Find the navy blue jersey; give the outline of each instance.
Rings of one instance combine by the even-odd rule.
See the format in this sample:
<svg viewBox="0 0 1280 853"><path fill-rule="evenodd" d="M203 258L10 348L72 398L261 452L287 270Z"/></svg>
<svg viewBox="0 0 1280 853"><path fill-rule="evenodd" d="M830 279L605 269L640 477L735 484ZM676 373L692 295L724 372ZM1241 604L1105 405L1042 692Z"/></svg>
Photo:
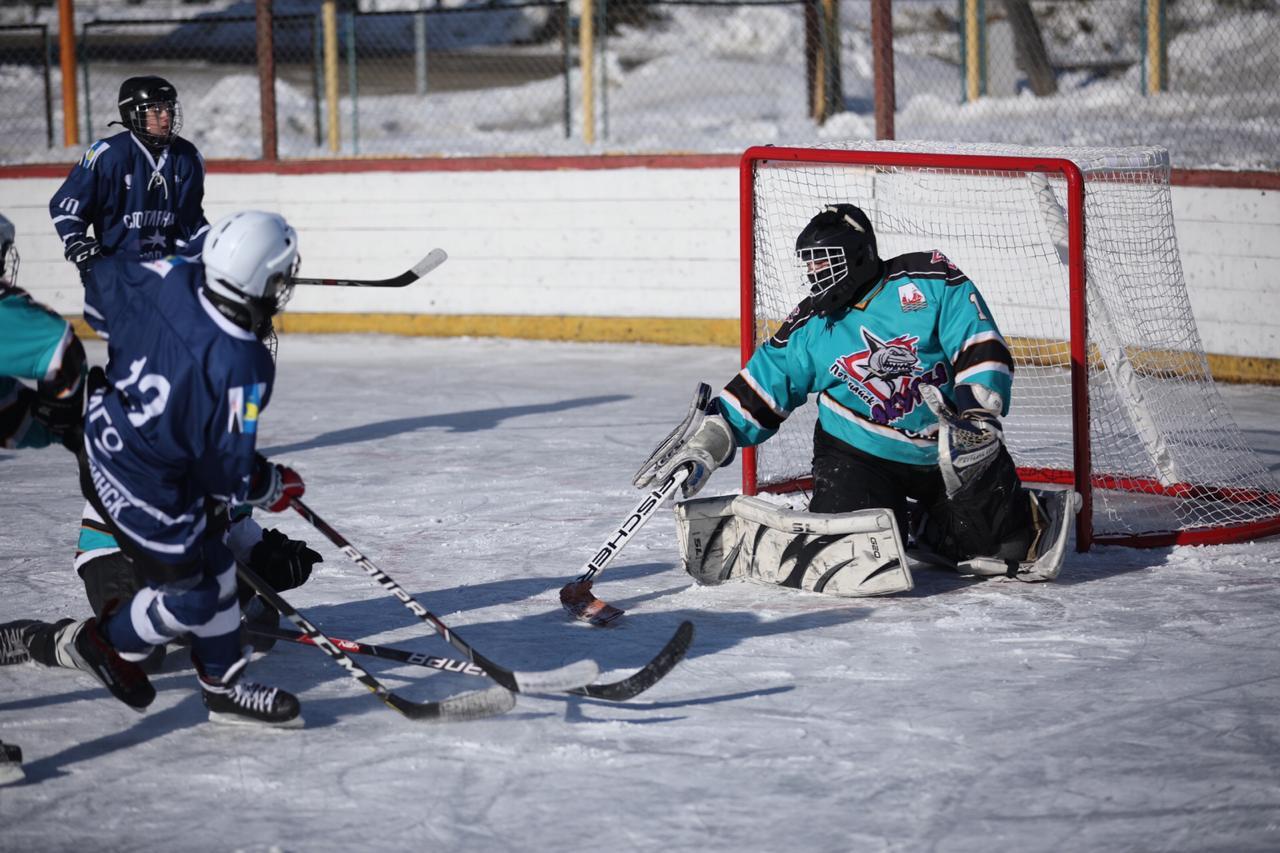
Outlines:
<svg viewBox="0 0 1280 853"><path fill-rule="evenodd" d="M155 155L128 131L94 142L70 172L48 206L56 229L64 245L72 238L84 236L91 227L105 254L128 253L146 260L195 251L209 225L203 212L204 160L193 144L179 137Z"/></svg>
<svg viewBox="0 0 1280 853"><path fill-rule="evenodd" d="M96 492L118 527L160 560L173 563L189 561L197 553L205 526L205 499L242 503L254 468L257 419L270 398L275 365L262 342L221 315L199 291L205 269L193 259L175 257L146 262L120 256L101 259L85 277L86 301L97 306L110 333L107 378L110 386L89 396L85 425L85 449Z"/></svg>

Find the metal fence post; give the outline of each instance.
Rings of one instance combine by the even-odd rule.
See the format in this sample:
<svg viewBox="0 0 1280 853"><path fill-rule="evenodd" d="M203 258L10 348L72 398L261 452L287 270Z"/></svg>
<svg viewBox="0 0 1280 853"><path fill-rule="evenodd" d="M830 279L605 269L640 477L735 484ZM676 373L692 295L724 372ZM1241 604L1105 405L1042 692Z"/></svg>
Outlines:
<svg viewBox="0 0 1280 853"><path fill-rule="evenodd" d="M52 149L54 144L52 96L51 71L52 45L47 25L40 25L43 48L43 79L45 98L45 115L47 147Z"/></svg>
<svg viewBox="0 0 1280 853"><path fill-rule="evenodd" d="M416 93L420 96L426 95L428 90L428 69L426 17L423 5L423 0L419 0L419 13L414 15L415 76Z"/></svg>
<svg viewBox="0 0 1280 853"><path fill-rule="evenodd" d="M351 120L352 154L359 154L358 84L356 33L356 24L358 9L354 9L346 15L347 29L347 58L349 95L351 102Z"/></svg>
<svg viewBox="0 0 1280 853"><path fill-rule="evenodd" d="M572 17L568 0L562 2L563 20L562 46L563 50L563 111L564 133L566 139L571 138L572 133L571 126L572 122L571 109L571 70L572 62L571 53Z"/></svg>

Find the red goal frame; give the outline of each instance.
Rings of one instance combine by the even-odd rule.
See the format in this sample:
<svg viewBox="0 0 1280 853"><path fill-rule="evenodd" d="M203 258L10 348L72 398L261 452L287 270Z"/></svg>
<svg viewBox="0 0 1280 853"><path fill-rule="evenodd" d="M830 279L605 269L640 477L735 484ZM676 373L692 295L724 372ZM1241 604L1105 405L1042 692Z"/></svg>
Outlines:
<svg viewBox="0 0 1280 853"><path fill-rule="evenodd" d="M1076 549L1084 553L1096 544L1154 547L1189 544L1220 544L1246 541L1280 533L1280 494L1191 483L1162 484L1151 479L1093 475L1090 434L1086 265L1085 179L1079 166L1069 159L1050 157L823 149L759 146L748 148L740 158L740 356L744 367L756 348L755 307L754 176L758 165L778 161L900 167L947 168L1016 173L1040 172L1059 175L1066 184L1065 210L1068 216L1069 347L1072 412L1071 420L1073 469L1019 467L1023 481L1071 486L1083 497L1077 518ZM1148 492L1173 497L1207 497L1226 502L1261 502L1270 506L1272 516L1264 520L1163 532L1132 534L1095 534L1093 527L1093 488ZM755 447L742 448L742 491L749 496L759 493ZM764 491L779 493L811 488L812 480L807 476L765 486Z"/></svg>

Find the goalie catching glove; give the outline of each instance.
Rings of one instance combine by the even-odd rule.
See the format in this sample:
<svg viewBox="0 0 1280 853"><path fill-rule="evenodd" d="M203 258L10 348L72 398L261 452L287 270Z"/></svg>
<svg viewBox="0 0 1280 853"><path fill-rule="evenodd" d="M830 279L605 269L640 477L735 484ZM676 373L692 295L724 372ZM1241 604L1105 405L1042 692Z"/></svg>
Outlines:
<svg viewBox="0 0 1280 853"><path fill-rule="evenodd" d="M731 429L719 412L718 400L711 397L711 388L705 383L699 383L687 414L682 422L661 442L635 475L632 483L638 488L643 489L664 481L680 468L688 466L691 471L681 486L684 498L690 498L704 486L712 472L732 460L736 446Z"/></svg>
<svg viewBox="0 0 1280 853"><path fill-rule="evenodd" d="M999 395L981 388L993 398L980 402L972 385L956 385L955 390L959 412L945 399L937 387L923 383L920 387L921 396L938 419L938 460L948 498L953 498L963 490L966 485L982 476L983 472L995 461L1003 445L1003 434L998 415L1001 409L1001 401Z"/></svg>

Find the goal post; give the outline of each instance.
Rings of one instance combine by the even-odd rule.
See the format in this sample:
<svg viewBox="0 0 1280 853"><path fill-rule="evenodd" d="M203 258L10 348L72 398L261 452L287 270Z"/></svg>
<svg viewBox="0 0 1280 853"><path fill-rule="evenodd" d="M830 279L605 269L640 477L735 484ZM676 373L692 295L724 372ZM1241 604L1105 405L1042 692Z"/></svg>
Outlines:
<svg viewBox="0 0 1280 853"><path fill-rule="evenodd" d="M807 293L808 284L794 253L794 238L823 205L846 201L862 207L874 225L881 257L938 249L974 280L1008 340L1016 362L1011 410L1005 422L1006 442L1025 482L1073 486L1084 498L1077 520L1077 549L1086 551L1094 543L1150 547L1243 541L1280 532L1280 488L1263 462L1248 446L1212 379L1187 294L1174 230L1167 151L1157 148L1025 148L1016 146L867 141L813 147L753 147L741 158L741 356L744 364ZM796 409L771 440L743 451L743 492L808 490L816 405Z"/></svg>

